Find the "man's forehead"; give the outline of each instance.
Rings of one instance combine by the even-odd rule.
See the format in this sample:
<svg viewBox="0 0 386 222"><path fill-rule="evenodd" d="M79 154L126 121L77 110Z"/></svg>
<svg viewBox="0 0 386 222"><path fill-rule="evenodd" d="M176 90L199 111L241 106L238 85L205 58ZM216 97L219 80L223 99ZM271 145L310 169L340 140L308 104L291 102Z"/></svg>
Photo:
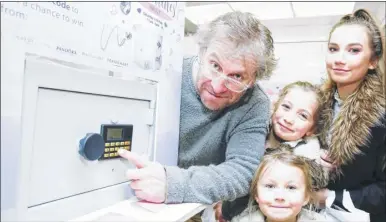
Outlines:
<svg viewBox="0 0 386 222"><path fill-rule="evenodd" d="M256 67L256 61L251 57L246 56L248 55L240 55L229 53L223 53L219 50L220 51L212 51L207 53L208 57L217 60L217 62L221 63L222 66L226 66L230 69L235 69L244 71L248 70L250 72L252 68L254 70Z"/></svg>
<svg viewBox="0 0 386 222"><path fill-rule="evenodd" d="M238 56L234 54L228 53L223 52L219 50L220 51L216 51L208 52L207 56L221 61L222 62L232 63L243 64L245 63L245 58L241 56Z"/></svg>
<svg viewBox="0 0 386 222"><path fill-rule="evenodd" d="M212 47L208 48L207 52L207 56L217 59L223 62L227 62L238 64L243 64L243 67L248 66L252 66L256 64L256 57L253 53L245 51L241 52L235 48L224 46L222 47Z"/></svg>
<svg viewBox="0 0 386 222"><path fill-rule="evenodd" d="M238 56L240 60L244 55L246 53L240 52L240 50L231 42L215 41L210 44L207 50L208 53L217 55L219 57L227 57L225 58L232 57L237 58Z"/></svg>

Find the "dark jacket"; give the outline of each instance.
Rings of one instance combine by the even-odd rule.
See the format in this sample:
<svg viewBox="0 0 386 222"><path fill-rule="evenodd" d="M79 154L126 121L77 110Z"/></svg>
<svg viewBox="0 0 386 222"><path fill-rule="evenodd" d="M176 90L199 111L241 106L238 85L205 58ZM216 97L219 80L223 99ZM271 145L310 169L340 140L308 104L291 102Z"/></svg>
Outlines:
<svg viewBox="0 0 386 222"><path fill-rule="evenodd" d="M242 197L238 198L233 201L224 201L222 205L222 216L225 220L230 221L236 216L239 215L247 208L250 195L249 195Z"/></svg>
<svg viewBox="0 0 386 222"><path fill-rule="evenodd" d="M342 200L344 191L348 192L352 202L357 209L364 211L370 214L371 222L386 222L385 187L385 158L386 148L385 144L386 126L385 96L383 93L382 78L378 75L368 74L359 87L353 94L347 97L344 101L340 100L334 83L328 81L323 85L324 98L321 116L319 123L320 129L324 129L320 135L322 146L327 148L332 161L337 164L342 173L328 184L328 189L335 191L335 199L333 203L339 207L345 209L345 201Z"/></svg>
<svg viewBox="0 0 386 222"><path fill-rule="evenodd" d="M385 125L373 127L371 130L371 138L368 146L360 148L364 154L357 155L352 163L350 163L341 167L343 176L339 177L334 181L330 181L327 189L335 191L335 199L334 204L345 207L343 202L342 204L343 190L347 190L350 194L351 199L355 207L369 213L371 222L386 222L385 188L386 185L385 180L386 131Z"/></svg>

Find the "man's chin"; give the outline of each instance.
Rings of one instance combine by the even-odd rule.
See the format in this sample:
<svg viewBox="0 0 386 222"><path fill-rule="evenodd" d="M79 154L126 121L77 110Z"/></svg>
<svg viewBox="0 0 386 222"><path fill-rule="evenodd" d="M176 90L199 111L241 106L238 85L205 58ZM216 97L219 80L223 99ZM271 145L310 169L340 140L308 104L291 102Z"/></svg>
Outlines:
<svg viewBox="0 0 386 222"><path fill-rule="evenodd" d="M223 109L223 108L217 105L211 104L205 104L204 102L205 107L210 110L214 111L218 111L222 109Z"/></svg>
<svg viewBox="0 0 386 222"><path fill-rule="evenodd" d="M207 109L214 111L218 111L224 108L225 107L220 105L220 104L209 101L204 101L206 100L202 99L202 102Z"/></svg>

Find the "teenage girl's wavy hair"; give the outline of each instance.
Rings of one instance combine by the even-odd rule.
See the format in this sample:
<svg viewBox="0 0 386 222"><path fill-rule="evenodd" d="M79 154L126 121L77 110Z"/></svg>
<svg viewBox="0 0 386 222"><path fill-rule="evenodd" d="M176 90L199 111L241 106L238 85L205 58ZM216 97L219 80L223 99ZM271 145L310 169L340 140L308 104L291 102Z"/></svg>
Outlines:
<svg viewBox="0 0 386 222"><path fill-rule="evenodd" d="M375 90L383 96L383 98L370 98L375 100L384 104L384 97L386 97L386 87L385 64L385 26L381 27L376 19L365 9L359 9L352 13L343 16L338 23L333 26L329 36L329 43L332 34L338 27L350 25L356 25L364 28L369 41L369 46L371 50L371 62L375 65L375 69L368 69L366 77L373 77L368 79L372 86L371 90ZM330 127L333 122L331 107L331 98L333 97L334 89L336 85L328 75L327 81L323 84L322 89L324 91L322 121L319 122L318 127L322 131L320 136L322 145L324 147L328 147L327 141ZM352 160L352 153L360 153L359 149L355 147L350 150L339 147L333 155L339 164ZM381 108L385 109L385 107L379 107ZM384 157L384 161L386 161Z"/></svg>
<svg viewBox="0 0 386 222"><path fill-rule="evenodd" d="M366 31L368 37L371 50L371 61L377 64L375 69L369 69L367 74L377 75L383 79L383 90L386 97L386 88L385 65L385 26L381 27L378 22L367 10L363 9L357 9L354 13L343 16L338 23L334 25L330 32L328 42L330 42L331 34L339 27L346 25L358 25L364 27ZM329 88L333 86L334 84L332 80L329 77L325 86L325 87Z"/></svg>

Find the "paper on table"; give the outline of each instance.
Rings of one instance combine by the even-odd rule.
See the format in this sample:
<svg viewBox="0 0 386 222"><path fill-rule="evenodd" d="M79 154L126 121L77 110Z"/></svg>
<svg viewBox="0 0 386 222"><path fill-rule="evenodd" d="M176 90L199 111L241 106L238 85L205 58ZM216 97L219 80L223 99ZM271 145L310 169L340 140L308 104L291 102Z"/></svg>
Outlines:
<svg viewBox="0 0 386 222"><path fill-rule="evenodd" d="M112 222L110 221L120 222L135 221L136 219L132 217L124 215L123 215L116 213L110 212L102 216L97 218L98 219L93 220L93 222Z"/></svg>
<svg viewBox="0 0 386 222"><path fill-rule="evenodd" d="M142 201L140 201L133 203L133 205L137 205L145 209L154 213L157 213L163 210L166 206L166 204L161 204L153 203L141 200Z"/></svg>

